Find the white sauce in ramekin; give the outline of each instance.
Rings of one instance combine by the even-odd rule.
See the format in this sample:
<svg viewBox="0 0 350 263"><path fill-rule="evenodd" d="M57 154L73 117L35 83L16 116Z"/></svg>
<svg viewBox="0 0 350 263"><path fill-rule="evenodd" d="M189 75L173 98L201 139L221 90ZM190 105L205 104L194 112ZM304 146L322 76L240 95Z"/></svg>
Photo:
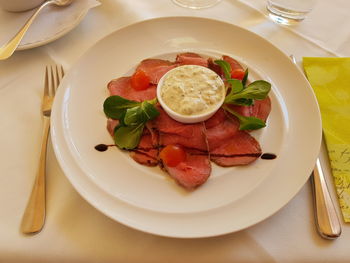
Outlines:
<svg viewBox="0 0 350 263"><path fill-rule="evenodd" d="M162 80L160 88L160 95L163 102L173 111L181 115L188 116L205 114L218 108L218 103L222 104L226 92L224 83L220 77L213 71L205 67L194 65L185 65L173 69L166 74Z"/></svg>

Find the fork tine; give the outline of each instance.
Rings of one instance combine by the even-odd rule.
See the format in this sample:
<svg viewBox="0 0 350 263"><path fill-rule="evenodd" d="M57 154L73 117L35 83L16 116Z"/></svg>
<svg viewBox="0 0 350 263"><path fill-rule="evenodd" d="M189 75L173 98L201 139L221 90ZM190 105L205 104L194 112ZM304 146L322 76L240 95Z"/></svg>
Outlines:
<svg viewBox="0 0 350 263"><path fill-rule="evenodd" d="M50 67L51 69L51 85L50 96L54 96L56 87L57 85L57 81L54 76L54 69L51 65Z"/></svg>
<svg viewBox="0 0 350 263"><path fill-rule="evenodd" d="M64 71L62 65L58 66L58 65L55 66L56 70L56 75L57 85L55 87L55 91L56 91L64 75Z"/></svg>
<svg viewBox="0 0 350 263"><path fill-rule="evenodd" d="M61 67L61 71L62 79L65 73L62 65L61 65L60 69Z"/></svg>
<svg viewBox="0 0 350 263"><path fill-rule="evenodd" d="M45 70L45 77L44 92L44 96L47 96L49 93L49 79L48 68L46 65Z"/></svg>
<svg viewBox="0 0 350 263"><path fill-rule="evenodd" d="M55 65L56 77L57 82L55 83L58 85L55 85L54 90L54 95L59 85L61 80L61 75L60 77L58 67L59 66Z"/></svg>

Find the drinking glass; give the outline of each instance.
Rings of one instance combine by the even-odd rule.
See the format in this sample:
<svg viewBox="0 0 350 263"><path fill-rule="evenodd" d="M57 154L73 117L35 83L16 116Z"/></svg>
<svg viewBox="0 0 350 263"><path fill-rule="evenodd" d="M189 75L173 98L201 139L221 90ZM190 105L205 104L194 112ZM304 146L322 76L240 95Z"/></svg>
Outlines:
<svg viewBox="0 0 350 263"><path fill-rule="evenodd" d="M175 3L183 7L194 9L198 9L211 7L216 4L220 2L222 0L171 0Z"/></svg>
<svg viewBox="0 0 350 263"><path fill-rule="evenodd" d="M307 15L312 9L316 2L316 0L267 0L267 5L266 7L269 13L269 16L274 22L288 25L296 23L301 21L305 19Z"/></svg>

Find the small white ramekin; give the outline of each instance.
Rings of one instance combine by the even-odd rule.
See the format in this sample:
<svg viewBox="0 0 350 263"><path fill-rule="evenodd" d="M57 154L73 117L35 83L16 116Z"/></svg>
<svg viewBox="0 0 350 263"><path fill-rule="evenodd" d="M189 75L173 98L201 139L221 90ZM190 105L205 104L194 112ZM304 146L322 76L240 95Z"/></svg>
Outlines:
<svg viewBox="0 0 350 263"><path fill-rule="evenodd" d="M176 121L184 123L196 123L207 120L208 119L215 114L217 110L221 107L224 101L226 95L222 96L222 100L221 100L209 111L202 114L192 115L183 115L174 111L166 105L161 96L161 91L163 84L164 80L168 74L169 74L180 67L184 67L183 66L179 66L167 72L159 81L157 87L157 97L158 101L167 114ZM207 70L208 68L203 67ZM201 67L203 66L199 66L197 67Z"/></svg>

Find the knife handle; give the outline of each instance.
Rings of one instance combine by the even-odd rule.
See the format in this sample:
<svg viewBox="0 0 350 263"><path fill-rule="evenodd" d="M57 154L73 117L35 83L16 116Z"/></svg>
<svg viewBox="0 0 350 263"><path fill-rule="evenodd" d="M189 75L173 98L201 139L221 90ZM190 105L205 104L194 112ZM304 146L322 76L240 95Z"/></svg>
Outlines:
<svg viewBox="0 0 350 263"><path fill-rule="evenodd" d="M335 239L341 235L341 226L333 203L328 190L321 164L319 159L317 159L315 168L311 177L311 181L313 186L314 195L315 213L315 217L317 228L319 233L323 238L330 239Z"/></svg>

